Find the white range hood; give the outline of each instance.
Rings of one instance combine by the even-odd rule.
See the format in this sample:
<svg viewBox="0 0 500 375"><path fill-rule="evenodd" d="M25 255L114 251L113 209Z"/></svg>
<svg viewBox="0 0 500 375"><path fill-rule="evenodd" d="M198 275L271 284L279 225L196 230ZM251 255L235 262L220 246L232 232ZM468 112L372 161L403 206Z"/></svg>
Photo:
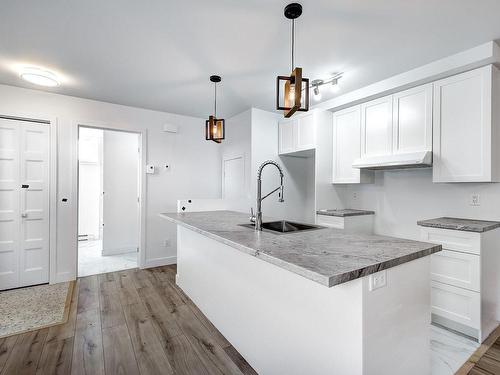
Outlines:
<svg viewBox="0 0 500 375"><path fill-rule="evenodd" d="M404 153L399 153L395 154L365 157L355 160L352 166L353 168L373 170L401 169L412 168L417 168L432 167L432 151L418 151L420 152Z"/></svg>

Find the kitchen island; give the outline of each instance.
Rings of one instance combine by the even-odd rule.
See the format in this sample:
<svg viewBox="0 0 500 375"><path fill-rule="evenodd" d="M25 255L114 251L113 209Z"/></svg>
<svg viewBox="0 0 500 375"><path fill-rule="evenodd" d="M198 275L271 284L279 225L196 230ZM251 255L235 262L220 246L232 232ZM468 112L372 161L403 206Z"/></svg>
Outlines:
<svg viewBox="0 0 500 375"><path fill-rule="evenodd" d="M160 214L166 219L177 224L177 283L222 333L260 374L430 374L429 326L430 320L430 284L429 255L442 249L439 245L382 236L347 234L341 230L328 228L284 234L258 232L240 225L249 223L247 215L229 211Z"/></svg>

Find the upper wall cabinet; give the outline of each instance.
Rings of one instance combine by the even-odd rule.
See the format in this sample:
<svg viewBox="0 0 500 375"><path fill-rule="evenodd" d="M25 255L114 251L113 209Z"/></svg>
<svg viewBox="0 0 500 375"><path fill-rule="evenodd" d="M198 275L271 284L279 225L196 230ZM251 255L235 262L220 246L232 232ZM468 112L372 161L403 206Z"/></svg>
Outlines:
<svg viewBox="0 0 500 375"><path fill-rule="evenodd" d="M317 114L314 112L302 116L279 122L279 154L282 155L298 153L308 150L313 150L316 146L316 130Z"/></svg>
<svg viewBox="0 0 500 375"><path fill-rule="evenodd" d="M404 91L393 95L393 153L409 153L432 150L432 102L433 88L432 84L428 84Z"/></svg>
<svg viewBox="0 0 500 375"><path fill-rule="evenodd" d="M428 84L377 99L361 105L361 157L354 162L354 167L365 169L382 169L404 167L423 167L431 165L432 135L432 84Z"/></svg>
<svg viewBox="0 0 500 375"><path fill-rule="evenodd" d="M367 183L373 182L373 172L360 170L352 167L353 162L361 156L361 107L359 105L336 112L333 115L333 184L340 184Z"/></svg>
<svg viewBox="0 0 500 375"><path fill-rule="evenodd" d="M392 153L392 135L393 131L392 126L392 96L388 96L365 103L361 105L361 137L362 141L361 150L361 158L383 155L387 155Z"/></svg>
<svg viewBox="0 0 500 375"><path fill-rule="evenodd" d="M491 65L434 82L434 126L433 137L434 159L433 182L498 182L500 177L499 168L499 131L498 126L500 106L499 99L499 73L496 67Z"/></svg>

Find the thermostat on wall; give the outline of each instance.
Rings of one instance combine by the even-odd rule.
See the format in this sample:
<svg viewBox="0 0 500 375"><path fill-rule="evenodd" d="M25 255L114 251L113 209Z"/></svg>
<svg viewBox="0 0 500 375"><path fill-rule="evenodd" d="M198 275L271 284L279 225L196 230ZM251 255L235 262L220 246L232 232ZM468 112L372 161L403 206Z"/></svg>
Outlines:
<svg viewBox="0 0 500 375"><path fill-rule="evenodd" d="M149 174L154 174L155 172L155 166L153 165L147 165L146 168L146 173Z"/></svg>

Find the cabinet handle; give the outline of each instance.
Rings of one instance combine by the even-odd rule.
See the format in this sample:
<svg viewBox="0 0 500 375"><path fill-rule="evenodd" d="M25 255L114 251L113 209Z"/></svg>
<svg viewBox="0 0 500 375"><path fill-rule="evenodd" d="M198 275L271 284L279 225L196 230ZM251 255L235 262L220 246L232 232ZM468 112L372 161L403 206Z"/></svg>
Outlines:
<svg viewBox="0 0 500 375"><path fill-rule="evenodd" d="M28 214L26 213L22 213L21 216L23 218L27 218L28 216Z"/></svg>

